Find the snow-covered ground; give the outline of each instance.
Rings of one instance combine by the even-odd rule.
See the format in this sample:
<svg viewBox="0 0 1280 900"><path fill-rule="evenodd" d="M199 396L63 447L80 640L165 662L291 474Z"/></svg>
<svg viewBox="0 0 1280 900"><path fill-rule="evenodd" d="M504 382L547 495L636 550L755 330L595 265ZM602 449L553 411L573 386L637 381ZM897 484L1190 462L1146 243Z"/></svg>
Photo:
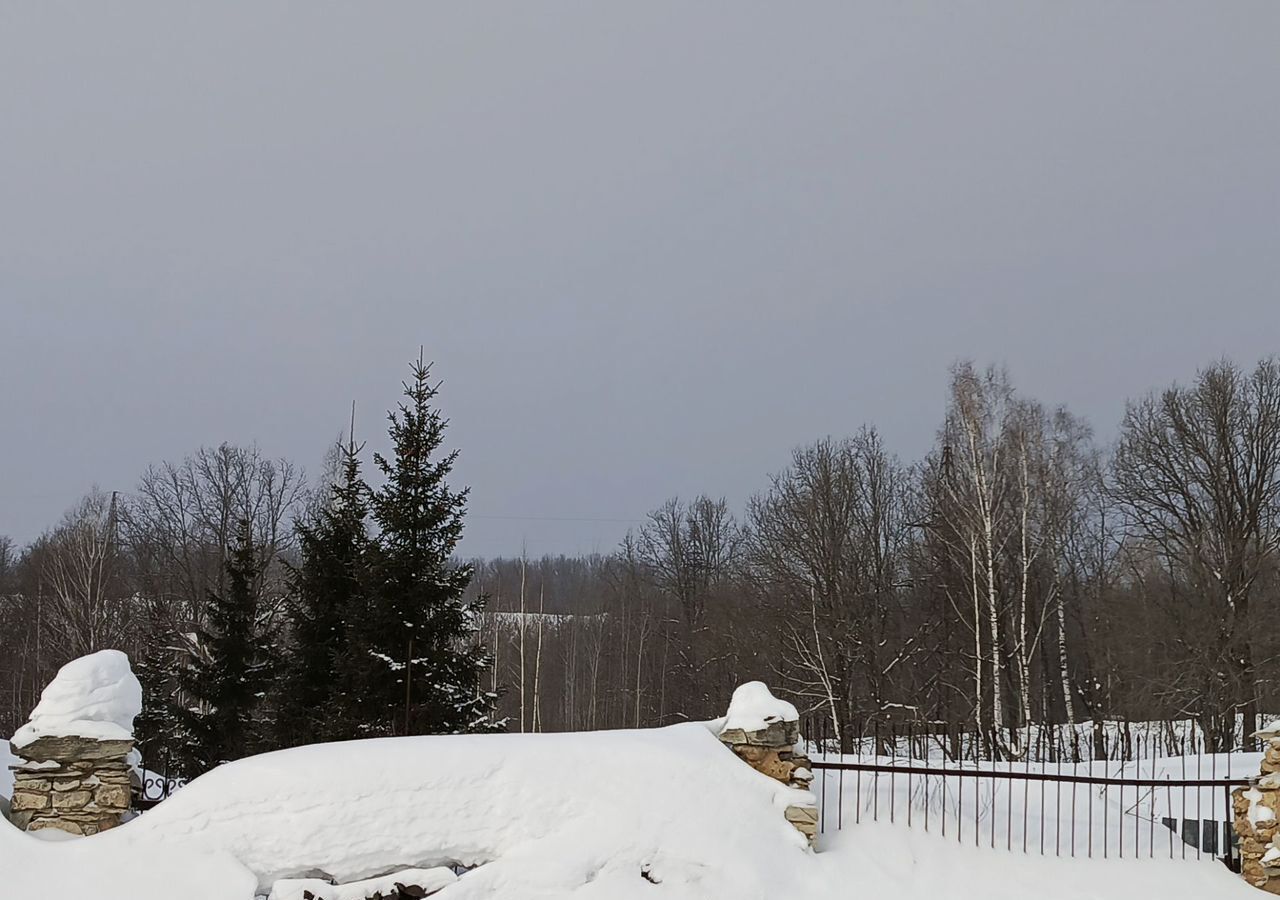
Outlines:
<svg viewBox="0 0 1280 900"><path fill-rule="evenodd" d="M1256 900L1258 893L1220 864L1176 860L1059 858L986 849L945 839L939 835L885 823L860 825L824 836L812 863L812 875L806 884L821 885L818 893L796 896L827 897L896 897L929 900L1127 900L1146 897L1185 900Z"/></svg>
<svg viewBox="0 0 1280 900"><path fill-rule="evenodd" d="M1221 866L1188 861L1054 859L990 849L889 823L852 825L823 836L815 855L781 816L790 790L751 770L720 745L709 726L690 724L661 729L560 735L429 737L316 745L230 763L192 782L170 800L122 827L95 837L49 842L0 826L0 899L91 894L98 900L248 900L280 878L326 874L344 881L401 867L454 863L474 867L438 894L444 900L479 898L739 898L878 896L1065 900L1143 896L1208 900L1253 896L1252 890Z"/></svg>

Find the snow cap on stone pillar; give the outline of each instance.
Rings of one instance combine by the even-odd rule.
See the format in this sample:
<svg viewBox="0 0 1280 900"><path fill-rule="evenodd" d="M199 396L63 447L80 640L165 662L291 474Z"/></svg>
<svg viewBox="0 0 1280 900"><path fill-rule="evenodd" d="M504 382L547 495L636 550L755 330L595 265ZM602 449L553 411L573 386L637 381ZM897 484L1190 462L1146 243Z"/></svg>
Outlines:
<svg viewBox="0 0 1280 900"><path fill-rule="evenodd" d="M754 681L739 686L733 693L728 712L720 729L719 738L725 744L742 744L777 747L794 745L799 739L798 713L793 704L774 697L764 682Z"/></svg>
<svg viewBox="0 0 1280 900"><path fill-rule="evenodd" d="M117 650L103 650L71 661L62 667L44 691L28 722L14 734L11 743L17 754L31 758L24 750L35 751L41 745L50 744L61 738L81 738L107 743L132 742L134 718L141 712L142 698L141 686L132 671L127 655Z"/></svg>

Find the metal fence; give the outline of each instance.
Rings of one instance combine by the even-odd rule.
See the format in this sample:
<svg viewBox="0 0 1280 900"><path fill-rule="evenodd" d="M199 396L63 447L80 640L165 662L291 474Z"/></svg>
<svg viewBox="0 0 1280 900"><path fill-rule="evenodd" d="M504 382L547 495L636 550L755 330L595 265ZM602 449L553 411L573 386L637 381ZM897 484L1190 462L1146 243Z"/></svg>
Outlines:
<svg viewBox="0 0 1280 900"><path fill-rule="evenodd" d="M906 741L909 733L918 744L928 744L953 759L991 760L1012 757L1043 762L1132 759L1150 755L1173 757L1211 752L1230 753L1252 752L1258 744L1245 729L1243 719L1239 717L1229 735L1208 736L1194 719L1137 721L1108 720L1097 723L1036 723L1020 729L978 729L939 722L913 723L889 723L877 718L847 722L842 734L837 737L828 717L813 717L808 734L818 734L817 728L823 729L827 746L852 752L861 747L886 745L894 733L897 741Z"/></svg>
<svg viewBox="0 0 1280 900"><path fill-rule="evenodd" d="M140 812L151 809L170 796L185 784L187 780L169 772L167 760L161 763L159 773L148 768L144 759L141 769L141 787L133 794L132 807Z"/></svg>
<svg viewBox="0 0 1280 900"><path fill-rule="evenodd" d="M1258 772L1258 754L1206 753L1202 743L1183 742L1181 755L1168 755L1169 744L1163 737L1131 734L1113 759L1093 759L1071 751L1067 741L1036 753L1029 744L1012 748L1000 741L979 740L979 746L998 746L1003 759L971 758L966 747L958 753L957 735L935 727L887 726L836 741L817 720L804 729L807 752L814 764L814 790L820 801L820 833L867 821L886 822L933 831L962 843L1028 853L1071 857L1219 859L1233 867L1237 865L1230 791Z"/></svg>

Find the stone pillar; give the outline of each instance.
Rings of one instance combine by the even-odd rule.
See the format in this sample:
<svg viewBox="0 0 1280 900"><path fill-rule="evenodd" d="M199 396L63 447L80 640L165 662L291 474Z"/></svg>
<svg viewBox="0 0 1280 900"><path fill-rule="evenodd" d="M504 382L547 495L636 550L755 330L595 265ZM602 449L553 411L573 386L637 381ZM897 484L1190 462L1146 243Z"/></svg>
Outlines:
<svg viewBox="0 0 1280 900"><path fill-rule="evenodd" d="M793 705L774 699L763 683L753 682L736 689L729 713L719 733L719 739L741 759L757 771L786 785L796 791L793 802L786 806L784 813L786 819L803 834L811 845L815 842L818 826L817 803L809 787L813 779L810 760L795 748L800 738L798 718ZM751 706L743 715L743 706ZM739 698L744 698L749 702L745 704Z"/></svg>
<svg viewBox="0 0 1280 900"><path fill-rule="evenodd" d="M12 752L20 759L13 768L14 782L11 815L12 823L28 832L52 828L74 835L90 835L119 825L130 804L130 766L128 758L133 748L133 740L100 740L72 736L50 737L40 738L19 748L11 745Z"/></svg>
<svg viewBox="0 0 1280 900"><path fill-rule="evenodd" d="M1264 753L1259 776L1252 779L1249 788L1238 788L1232 793L1235 831L1240 840L1242 875L1249 884L1274 894L1280 894L1280 821L1280 720L1253 735L1264 742Z"/></svg>
<svg viewBox="0 0 1280 900"><path fill-rule="evenodd" d="M26 725L15 733L10 743L17 764L12 766L15 780L10 819L17 827L32 831L54 828L73 835L91 835L119 824L130 804L130 757L134 748L133 721L141 710L142 692L125 654L116 650L104 650L67 662L45 688Z"/></svg>

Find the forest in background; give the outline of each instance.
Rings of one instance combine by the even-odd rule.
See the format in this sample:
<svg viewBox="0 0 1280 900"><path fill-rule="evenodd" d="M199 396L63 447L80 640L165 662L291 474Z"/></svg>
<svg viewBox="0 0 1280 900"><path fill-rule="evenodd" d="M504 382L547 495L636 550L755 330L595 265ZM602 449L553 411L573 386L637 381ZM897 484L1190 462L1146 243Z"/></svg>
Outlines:
<svg viewBox="0 0 1280 900"><path fill-rule="evenodd" d="M871 424L802 445L740 510L713 496L660 499L645 521L608 556L476 559L464 593L471 616L454 640L485 664L475 691L497 694L497 714L510 731L549 731L650 726L719 715L734 685L759 677L848 742L854 725L870 719L925 727L960 726L997 734L1002 754L1019 755L1033 723L1194 719L1213 747L1231 744L1238 720L1251 732L1261 711L1280 709L1273 670L1280 637L1274 611L1280 607L1280 364L1270 358L1249 369L1217 361L1181 384L1130 402L1113 444L1102 447L1081 418L1018 393L1003 369L955 365L935 445L923 459L905 462L886 447ZM210 597L226 596L236 547L252 547L247 590L255 634L267 653L289 657L297 629L291 613L302 524L331 506L344 461L340 448L310 486L295 466L250 447L227 444L149 467L129 493L91 492L40 538L22 549L0 537L0 733L14 732L60 664L85 653L116 646L140 661L161 653L179 669L208 654L197 635L211 634Z"/></svg>

